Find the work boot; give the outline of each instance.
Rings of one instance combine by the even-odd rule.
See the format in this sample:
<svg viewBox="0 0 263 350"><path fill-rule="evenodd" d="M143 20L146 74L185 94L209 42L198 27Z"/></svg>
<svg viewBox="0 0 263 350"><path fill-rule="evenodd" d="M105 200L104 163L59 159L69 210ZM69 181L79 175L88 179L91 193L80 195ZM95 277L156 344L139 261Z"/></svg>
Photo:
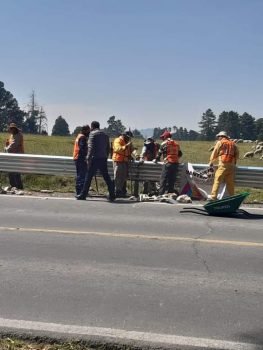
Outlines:
<svg viewBox="0 0 263 350"><path fill-rule="evenodd" d="M126 198L126 194L125 194L121 191L116 191L116 198Z"/></svg>
<svg viewBox="0 0 263 350"><path fill-rule="evenodd" d="M107 198L109 202L111 202L115 201L116 198L114 194L110 195L107 197Z"/></svg>
<svg viewBox="0 0 263 350"><path fill-rule="evenodd" d="M80 194L81 195L77 195L74 197L78 200L86 200L86 197Z"/></svg>

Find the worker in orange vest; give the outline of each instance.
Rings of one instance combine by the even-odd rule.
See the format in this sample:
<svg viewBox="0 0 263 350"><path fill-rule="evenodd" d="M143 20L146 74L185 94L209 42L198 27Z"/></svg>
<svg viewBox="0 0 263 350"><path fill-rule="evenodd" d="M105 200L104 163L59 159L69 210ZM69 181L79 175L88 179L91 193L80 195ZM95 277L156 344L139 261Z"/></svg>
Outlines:
<svg viewBox="0 0 263 350"><path fill-rule="evenodd" d="M112 155L114 175L116 197L125 197L127 192L126 188L126 184L129 173L129 164L132 158L132 153L134 149L132 143L131 139L133 135L131 131L126 131L118 137L114 139L112 147Z"/></svg>
<svg viewBox="0 0 263 350"><path fill-rule="evenodd" d="M172 134L168 131L164 131L160 137L163 141L161 144L157 157L152 161L155 163L159 161L162 155L163 159L163 164L160 181L159 195L163 195L167 189L169 193L174 193L175 191L174 187L178 171L179 165L179 159L182 155L182 151L180 149L180 145L176 141L172 139Z"/></svg>
<svg viewBox="0 0 263 350"><path fill-rule="evenodd" d="M211 195L208 196L208 200L217 200L218 191L221 183L225 182L227 191L230 196L234 195L234 182L236 163L239 156L239 151L237 146L235 142L231 140L225 131L220 131L216 136L218 140L210 157L209 166L212 167L217 158L219 162L215 175L214 182L212 188Z"/></svg>
<svg viewBox="0 0 263 350"><path fill-rule="evenodd" d="M15 123L11 123L9 126L8 130L10 133L9 139L7 139L5 148L5 152L10 153L24 153L24 144L23 135L21 131L17 126ZM23 189L23 185L20 173L10 173L8 174L9 178L10 186L21 190Z"/></svg>
<svg viewBox="0 0 263 350"><path fill-rule="evenodd" d="M75 184L76 191L76 195L80 194L84 184L85 178L87 171L87 165L86 161L87 151L87 141L90 131L90 126L88 125L84 125L81 130L81 131L77 136L74 143L73 156L76 168L76 186Z"/></svg>

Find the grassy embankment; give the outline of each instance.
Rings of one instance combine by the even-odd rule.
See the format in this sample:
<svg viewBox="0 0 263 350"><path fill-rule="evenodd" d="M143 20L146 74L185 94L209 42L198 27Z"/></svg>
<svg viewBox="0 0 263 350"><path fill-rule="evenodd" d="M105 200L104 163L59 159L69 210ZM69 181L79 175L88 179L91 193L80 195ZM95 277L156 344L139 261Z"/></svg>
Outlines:
<svg viewBox="0 0 263 350"><path fill-rule="evenodd" d="M25 143L25 150L27 154L55 155L62 156L72 156L72 152L74 140L73 136L65 137L46 136L30 135L24 135ZM37 191L44 189L55 190L59 192L74 192L74 177L52 176L33 175L29 174L27 175L23 175L23 179L26 191ZM210 154L208 150L213 144L213 142L197 141L192 142L188 141L181 141L180 143L183 153L182 162L187 161L194 163L207 164ZM247 152L251 150L253 144L244 143L238 145L240 150L240 159L238 165L241 166L263 166L263 161L259 159L259 157L251 159L243 159L243 155ZM249 203L250 202L256 199L263 202L263 190L250 189L251 194L248 198ZM8 134L0 134L0 151L2 151ZM5 174L0 174L0 182L4 186L8 184L8 181ZM138 152L140 153L142 146L142 140L134 140L135 147L138 147ZM100 186L100 190L104 191L104 184ZM240 191L247 189L236 189Z"/></svg>
<svg viewBox="0 0 263 350"><path fill-rule="evenodd" d="M6 338L0 338L0 350L93 350L84 342L74 342L56 343L54 342L50 343L46 341L41 342L40 340L36 341L25 340ZM102 349L102 346L101 348L97 347L97 349Z"/></svg>

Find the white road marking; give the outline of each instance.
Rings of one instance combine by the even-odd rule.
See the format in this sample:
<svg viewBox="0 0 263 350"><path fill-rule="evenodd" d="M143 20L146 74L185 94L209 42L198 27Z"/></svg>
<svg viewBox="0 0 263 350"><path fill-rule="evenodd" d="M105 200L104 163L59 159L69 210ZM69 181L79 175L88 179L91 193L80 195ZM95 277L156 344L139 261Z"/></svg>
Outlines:
<svg viewBox="0 0 263 350"><path fill-rule="evenodd" d="M71 201L80 202L82 203L86 201L78 201L73 197L58 197L38 196L33 196L25 195L21 196L11 195L4 195L5 198L9 197L10 198L30 199L49 200L67 200ZM198 207L202 207L208 202L205 202L201 203L192 203L188 204L184 203L176 203L175 206L181 206L192 207L190 206ZM130 201L135 204L148 205L167 205L167 203L159 202L142 202ZM88 197L86 202L99 200L101 199L106 201L106 197L99 197L93 196L95 197ZM242 206L239 208L244 208L250 210L258 210L263 211L263 207L256 207ZM117 200L116 203L120 203L122 202Z"/></svg>
<svg viewBox="0 0 263 350"><path fill-rule="evenodd" d="M119 329L96 327L79 326L75 325L69 325L54 323L39 322L22 320L16 320L0 318L0 328L9 328L17 330L25 330L57 333L71 335L82 335L88 337L92 337L113 338L113 340L136 341L145 342L155 344L163 344L173 346L188 346L214 349L229 350L262 350L263 346L258 344L245 343L204 338L179 336L175 335L151 333L147 332L129 331Z"/></svg>

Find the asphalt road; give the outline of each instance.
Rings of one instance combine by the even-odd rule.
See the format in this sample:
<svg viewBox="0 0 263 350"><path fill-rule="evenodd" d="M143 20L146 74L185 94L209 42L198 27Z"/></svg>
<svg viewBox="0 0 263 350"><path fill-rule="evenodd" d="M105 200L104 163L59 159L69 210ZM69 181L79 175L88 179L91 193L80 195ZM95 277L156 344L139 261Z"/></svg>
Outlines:
<svg viewBox="0 0 263 350"><path fill-rule="evenodd" d="M165 345L171 348L181 346L222 349L263 349L263 219L218 218L193 214L181 214L182 205L173 204L141 203L125 201L110 203L100 199L81 201L70 199L34 198L2 195L0 201L0 330L10 329L23 332L24 330L47 333L72 334L92 339L102 339L106 336L114 342L144 342L153 346ZM248 208L251 213L263 214L263 210Z"/></svg>

